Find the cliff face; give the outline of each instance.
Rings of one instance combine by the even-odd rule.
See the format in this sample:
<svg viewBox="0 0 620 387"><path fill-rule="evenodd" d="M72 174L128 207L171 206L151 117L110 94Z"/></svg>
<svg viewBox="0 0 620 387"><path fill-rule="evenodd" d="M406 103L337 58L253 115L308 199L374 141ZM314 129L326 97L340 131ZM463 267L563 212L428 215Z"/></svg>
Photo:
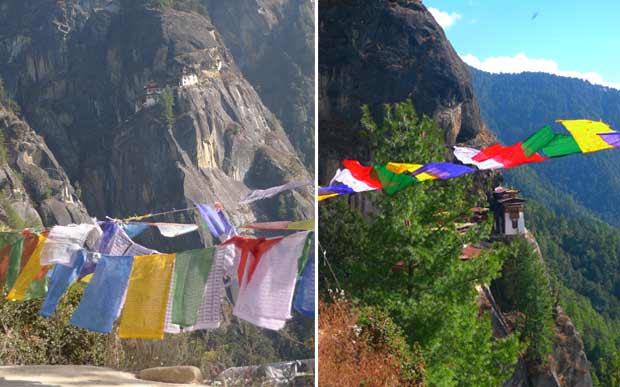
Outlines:
<svg viewBox="0 0 620 387"><path fill-rule="evenodd" d="M284 128L308 169L314 169L314 138L315 54L315 44L314 1L234 0L227 1L211 0L208 3L209 12L216 27L244 75L254 87L266 105L281 121Z"/></svg>
<svg viewBox="0 0 620 387"><path fill-rule="evenodd" d="M12 228L47 226L58 224L64 225L89 221L88 215L63 170L40 136L36 135L32 129L19 117L15 113L0 104L0 130L4 136L4 143L2 147L3 156L0 165L0 222Z"/></svg>
<svg viewBox="0 0 620 387"><path fill-rule="evenodd" d="M319 4L319 123L320 177L325 178L328 159L367 157L367 152L359 135L360 106L367 103L376 113L381 104L402 101L410 97L418 112L432 116L446 130L446 143L465 142L479 142L486 133L481 118L468 70L448 41L443 31L423 4L418 0L398 1L325 0Z"/></svg>
<svg viewBox="0 0 620 387"><path fill-rule="evenodd" d="M559 305L555 307L555 321L553 341L553 351L548 357L546 365L540 364L527 364L522 357L518 363L512 377L504 383L502 387L592 387L593 383L588 360L584 348L584 344L582 339L568 315L567 316ZM502 309L501 295L508 294L502 286L511 286L500 282L495 284L499 293L500 299L496 300L489 288L481 287L479 291L481 304L490 312L495 336L503 337L512 332L512 328ZM525 236L529 243L534 249L540 259L544 264L544 258L535 237L528 231ZM517 288L512 291L519 291Z"/></svg>
<svg viewBox="0 0 620 387"><path fill-rule="evenodd" d="M243 208L237 208L237 200L251 189L264 188L293 180L308 180L310 176L295 152L277 117L263 103L261 97L245 78L208 15L170 9L162 10L134 1L120 2L107 0L25 1L12 0L0 3L0 70L10 92L21 105L25 117L37 132L42 134L71 180L81 185L85 204L92 215L120 216L191 206L192 201L206 202L221 201L238 223L261 218L307 218L312 216L312 198L309 190L290 193ZM174 94L174 123L170 129L163 119L159 92L169 86ZM187 221L182 214L176 220Z"/></svg>

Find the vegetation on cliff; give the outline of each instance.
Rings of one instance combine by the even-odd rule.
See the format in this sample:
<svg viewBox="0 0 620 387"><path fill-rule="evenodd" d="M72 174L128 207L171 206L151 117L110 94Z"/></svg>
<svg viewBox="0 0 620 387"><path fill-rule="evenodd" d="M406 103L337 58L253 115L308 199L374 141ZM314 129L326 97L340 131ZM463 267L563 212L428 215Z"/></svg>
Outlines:
<svg viewBox="0 0 620 387"><path fill-rule="evenodd" d="M381 309L401 328L411 348L420 348L425 364L425 379L428 385L463 386L497 386L511 375L522 346L517 335L493 340L489 314L479 315L475 285L488 283L498 276L502 267L502 255L492 251L484 253L469 262L459 261L463 243L480 240L488 231L488 224L464 235L458 234L453 225L468 215L469 211L481 198L470 192L476 192L470 177L417 185L402 191L393 197L387 197L382 194L365 194L366 206L376 209L364 215L369 218L365 221L359 212L350 208L344 200L336 200L322 207L320 213L321 246L334 274L322 264L319 271L322 296L329 300L328 289L340 288L363 305L369 305ZM373 162L402 161L428 162L445 160L444 134L430 118L416 115L411 101L392 105L386 105L378 124L365 110L362 122L372 148Z"/></svg>

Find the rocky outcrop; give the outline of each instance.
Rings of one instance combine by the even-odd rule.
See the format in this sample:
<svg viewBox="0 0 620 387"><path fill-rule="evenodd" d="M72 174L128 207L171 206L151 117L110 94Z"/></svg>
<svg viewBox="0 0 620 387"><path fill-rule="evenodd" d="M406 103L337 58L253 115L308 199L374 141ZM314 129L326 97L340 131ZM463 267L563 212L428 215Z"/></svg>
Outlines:
<svg viewBox="0 0 620 387"><path fill-rule="evenodd" d="M138 379L169 383L200 384L204 380L200 369L194 366L174 366L172 367L160 367L145 369L138 373Z"/></svg>
<svg viewBox="0 0 620 387"><path fill-rule="evenodd" d="M238 223L256 219L307 218L313 214L310 190L287 193L273 200L238 209L237 200L246 192L297 179L306 180L311 177L295 152L277 117L264 105L260 96L242 74L208 14L152 7L144 1L86 0L47 1L11 1L0 4L0 69L10 93L22 106L24 115L38 133L42 134L70 178L81 186L85 204L92 215L120 217L166 209L191 207L192 203L220 201ZM171 126L163 119L160 92L168 86L174 94L174 116ZM173 218L177 221L192 221L193 215L179 214Z"/></svg>
<svg viewBox="0 0 620 387"><path fill-rule="evenodd" d="M546 364L531 364L520 358L510 379L503 383L502 387L592 387L593 383L590 371L590 365L586 356L583 342L573 323L560 306L556 306L555 313L555 322L553 340L553 352L547 356ZM480 286L478 290L479 296L479 303L481 311L490 313L494 337L505 337L514 331L510 320L502 309L502 301L497 301L490 288L486 286ZM534 250L544 265L543 255L533 234L527 231L525 237ZM500 282L494 284L500 300L505 290L502 286L511 286ZM510 243L510 239L506 239L506 243ZM519 288L512 291L519 291Z"/></svg>
<svg viewBox="0 0 620 387"><path fill-rule="evenodd" d="M285 0L232 0L228 1L210 0L207 5L213 22L246 78L255 88L267 107L279 117L294 146L301 155L307 168L314 169L314 108L315 48L314 1L310 0L295 1Z"/></svg>
<svg viewBox="0 0 620 387"><path fill-rule="evenodd" d="M468 70L448 41L443 31L423 4L417 0L346 1L327 0L320 2L319 17L319 146L320 155L319 178L327 178L330 160L346 158L368 158L368 153L359 134L360 106L366 103L379 115L381 104L398 102L411 98L418 112L432 116L446 132L446 143L465 142L473 143L480 141L481 133L486 131L482 121Z"/></svg>
<svg viewBox="0 0 620 387"><path fill-rule="evenodd" d="M590 371L590 366L584 351L583 341L568 316L558 306L555 328L555 334L553 342L553 352L550 357L549 365L541 369L532 370L523 359L519 359L515 372L509 380L504 383L502 387L592 387L593 383Z"/></svg>
<svg viewBox="0 0 620 387"><path fill-rule="evenodd" d="M72 223L89 222L89 216L64 171L41 137L36 134L19 116L7 108L0 105L0 131L3 135L3 144L0 144L0 197L0 221L12 228L47 226L58 224L66 225Z"/></svg>

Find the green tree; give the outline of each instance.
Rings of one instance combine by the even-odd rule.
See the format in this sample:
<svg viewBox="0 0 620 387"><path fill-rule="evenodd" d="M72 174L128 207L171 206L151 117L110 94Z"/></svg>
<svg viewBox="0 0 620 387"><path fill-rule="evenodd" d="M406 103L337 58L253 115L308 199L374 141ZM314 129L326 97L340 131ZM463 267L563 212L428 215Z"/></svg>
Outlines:
<svg viewBox="0 0 620 387"><path fill-rule="evenodd" d="M510 244L499 247L504 259L501 279L497 281L507 311L517 311L517 328L522 340L527 343L527 359L533 363L540 364L546 362L546 354L551 354L554 322L554 298L551 290L549 278L543 262L532 244L523 238L515 238Z"/></svg>
<svg viewBox="0 0 620 387"><path fill-rule="evenodd" d="M487 227L463 235L456 233L454 224L466 218L476 199L471 178L463 178L456 180L419 183L388 198L381 193L366 195L360 200L368 200L365 206L377 210L365 215L368 219L362 223L361 217L350 213L337 202L321 210L321 243L342 287L367 305L380 305L405 332L410 345L420 345L428 362L428 385L453 386L496 386L509 377L517 357L519 346L516 336L491 342L491 326L487 318L478 318L475 285L489 282L500 273L501 261L498 254L486 253L469 262L458 261L464 243L480 239ZM362 121L372 154L373 163L382 164L390 161L423 163L446 160L444 133L430 118L417 116L411 100L398 104L385 106L379 123L375 122L368 108L364 107Z"/></svg>
<svg viewBox="0 0 620 387"><path fill-rule="evenodd" d="M173 127L175 121L174 110L174 95L172 90L170 87L166 87L161 94L160 101L162 112L161 119L169 129Z"/></svg>

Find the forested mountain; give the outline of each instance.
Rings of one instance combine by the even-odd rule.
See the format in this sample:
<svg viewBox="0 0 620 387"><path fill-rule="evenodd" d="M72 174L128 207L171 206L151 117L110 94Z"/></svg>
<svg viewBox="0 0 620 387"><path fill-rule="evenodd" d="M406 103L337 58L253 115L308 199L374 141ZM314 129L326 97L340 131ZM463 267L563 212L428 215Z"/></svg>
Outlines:
<svg viewBox="0 0 620 387"><path fill-rule="evenodd" d="M503 143L508 144L523 140L540 127L553 123L558 119L582 119L602 120L615 129L620 128L620 91L592 84L581 80L540 73L504 74L490 74L471 68L476 95L480 104L482 116L488 127ZM555 191L569 194L576 203L591 210L595 215L613 225L620 225L620 208L616 204L620 197L620 153L616 149L587 155L575 155L528 166L542 179L544 185L554 186ZM521 188L530 196L561 212L565 212L566 203L548 192L541 192L531 184L522 185L525 179L531 179L530 173L515 170L504 171L504 175L508 181ZM557 123L557 130L563 130Z"/></svg>
<svg viewBox="0 0 620 387"><path fill-rule="evenodd" d="M530 200L526 206L526 225L534 234L540 246L550 275L555 278L559 301L582 334L586 353L593 365L592 374L595 386L620 386L620 337L617 332L620 322L620 240L618 236L619 212L615 203L620 196L620 156L615 149L588 155L576 155L515 168L502 172L508 183L522 190ZM618 130L620 122L620 91L590 84L580 80L539 73L507 74L490 74L471 68L475 87L482 114L488 126L503 143L513 143L524 139L536 129L557 119L574 118L601 120Z"/></svg>

